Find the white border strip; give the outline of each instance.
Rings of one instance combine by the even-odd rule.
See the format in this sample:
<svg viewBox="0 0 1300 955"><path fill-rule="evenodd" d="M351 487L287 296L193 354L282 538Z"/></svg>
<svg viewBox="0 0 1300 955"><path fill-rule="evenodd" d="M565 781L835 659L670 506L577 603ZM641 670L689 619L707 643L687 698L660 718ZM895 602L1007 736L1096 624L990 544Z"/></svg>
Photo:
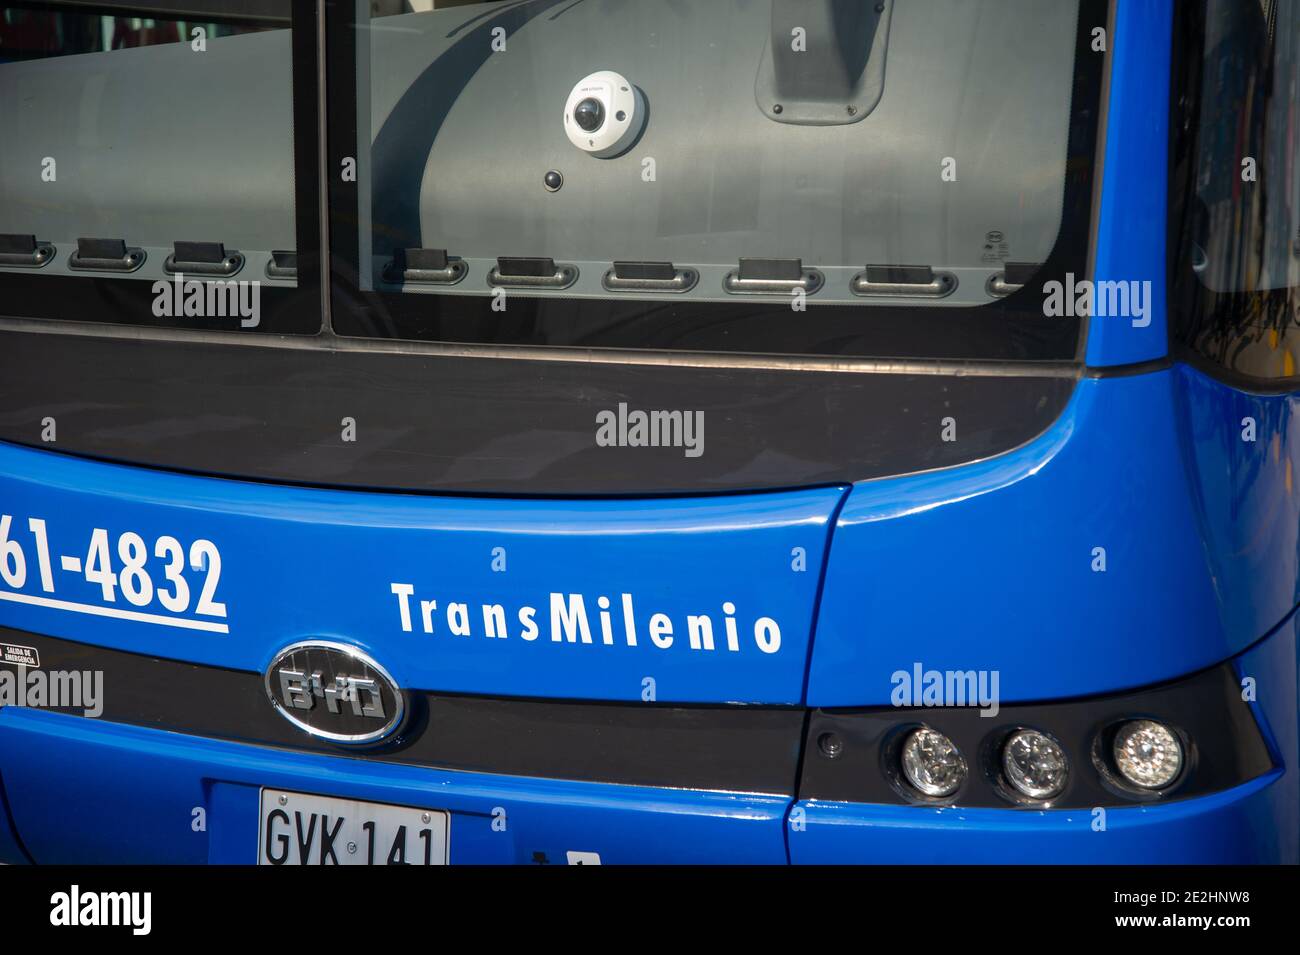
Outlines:
<svg viewBox="0 0 1300 955"><path fill-rule="evenodd" d="M11 592L0 591L0 599L26 604L132 621L188 629L228 634L229 628L228 624L167 616L78 603Z"/></svg>

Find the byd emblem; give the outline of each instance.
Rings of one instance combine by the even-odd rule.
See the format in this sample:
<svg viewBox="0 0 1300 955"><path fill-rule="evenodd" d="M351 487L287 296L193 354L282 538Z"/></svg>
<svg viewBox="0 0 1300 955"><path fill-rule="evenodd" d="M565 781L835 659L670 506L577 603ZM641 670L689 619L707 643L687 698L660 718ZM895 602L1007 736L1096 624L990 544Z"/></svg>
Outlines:
<svg viewBox="0 0 1300 955"><path fill-rule="evenodd" d="M384 669L362 651L348 645L322 640L310 640L294 644L280 651L265 672L265 687L272 704L280 714L296 726L313 736L341 743L369 743L385 738L397 729L405 712L400 688Z"/></svg>

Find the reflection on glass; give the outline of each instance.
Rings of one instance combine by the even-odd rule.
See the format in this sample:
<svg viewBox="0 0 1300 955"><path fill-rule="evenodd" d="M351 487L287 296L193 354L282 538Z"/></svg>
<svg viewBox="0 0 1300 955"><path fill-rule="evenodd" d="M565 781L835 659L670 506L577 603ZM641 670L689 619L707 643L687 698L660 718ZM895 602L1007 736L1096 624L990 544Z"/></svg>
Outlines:
<svg viewBox="0 0 1300 955"><path fill-rule="evenodd" d="M111 13L69 11L68 7L0 7L0 262L0 284L6 271L43 276L91 275L150 281L172 278L177 271L293 287L295 238L291 57L288 1L266 0L254 18L232 20L219 4L194 3L185 19L137 15L124 4Z"/></svg>
<svg viewBox="0 0 1300 955"><path fill-rule="evenodd" d="M908 302L965 306L988 304L1024 283L1053 250L1060 232L1074 78L1078 3L1006 0L871 4L852 0L716 0L712 2L560 0L468 4L428 1L358 4L358 99L360 230L362 287L382 291L484 296L501 286L523 295L731 302L805 290L811 303Z"/></svg>
<svg viewBox="0 0 1300 955"><path fill-rule="evenodd" d="M1300 370L1300 126L1295 105L1300 101L1300 3L1295 0L1208 0L1191 11L1202 43L1188 72L1192 109L1176 147L1175 162L1187 164L1187 198L1175 196L1175 211L1182 234L1175 234L1175 331L1181 339L1203 355L1232 370L1261 379L1291 378Z"/></svg>

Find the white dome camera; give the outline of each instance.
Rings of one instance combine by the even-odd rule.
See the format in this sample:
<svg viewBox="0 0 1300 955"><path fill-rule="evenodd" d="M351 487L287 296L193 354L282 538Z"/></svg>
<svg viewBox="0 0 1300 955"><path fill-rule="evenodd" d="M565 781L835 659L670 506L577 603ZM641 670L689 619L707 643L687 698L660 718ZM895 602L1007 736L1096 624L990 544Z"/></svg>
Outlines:
<svg viewBox="0 0 1300 955"><path fill-rule="evenodd" d="M598 158L612 158L627 150L638 137L645 123L647 110L643 94L621 74L611 71L598 71L585 77L574 86L566 102L564 114L565 133L576 147Z"/></svg>

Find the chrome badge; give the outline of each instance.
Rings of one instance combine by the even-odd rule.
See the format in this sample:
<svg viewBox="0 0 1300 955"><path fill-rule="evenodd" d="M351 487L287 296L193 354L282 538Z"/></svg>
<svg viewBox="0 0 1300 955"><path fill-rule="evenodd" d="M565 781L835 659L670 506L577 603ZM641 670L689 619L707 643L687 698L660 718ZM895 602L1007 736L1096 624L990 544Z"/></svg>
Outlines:
<svg viewBox="0 0 1300 955"><path fill-rule="evenodd" d="M402 691L390 675L370 657L355 647L324 640L309 640L290 645L279 652L266 671L264 683L271 702L278 712L297 727L314 736L339 743L357 744L375 742L389 736L400 725L404 712Z"/></svg>

